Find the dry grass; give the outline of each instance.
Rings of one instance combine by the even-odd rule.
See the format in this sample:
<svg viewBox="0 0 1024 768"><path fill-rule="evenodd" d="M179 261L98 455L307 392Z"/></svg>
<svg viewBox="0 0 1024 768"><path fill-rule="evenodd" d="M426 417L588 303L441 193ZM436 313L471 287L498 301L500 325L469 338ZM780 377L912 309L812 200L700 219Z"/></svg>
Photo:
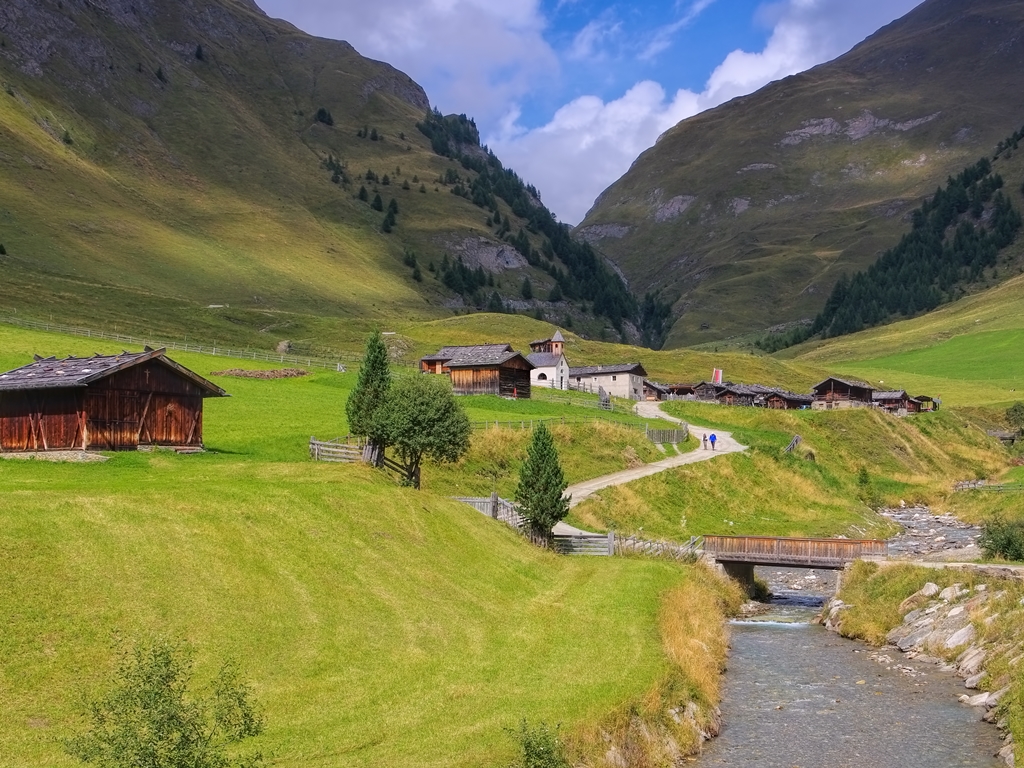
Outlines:
<svg viewBox="0 0 1024 768"><path fill-rule="evenodd" d="M663 678L643 695L621 707L601 721L598 726L578 731L568 740L578 766L622 764L637 768L667 768L678 765L682 758L699 752L704 739L717 733L720 726L717 707L720 700L720 682L728 652L728 638L724 619L738 610L744 598L738 585L702 564L687 568L687 578L679 585L668 591L663 598L659 624L664 648L670 664Z"/></svg>

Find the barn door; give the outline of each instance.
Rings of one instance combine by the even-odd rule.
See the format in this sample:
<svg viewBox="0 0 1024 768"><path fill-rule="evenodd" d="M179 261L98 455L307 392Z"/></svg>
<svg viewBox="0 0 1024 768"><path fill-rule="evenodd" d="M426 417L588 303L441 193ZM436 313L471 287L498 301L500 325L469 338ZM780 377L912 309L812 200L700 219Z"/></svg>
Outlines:
<svg viewBox="0 0 1024 768"><path fill-rule="evenodd" d="M95 390L86 392L85 405L88 420L87 429L89 440L89 448L100 450L132 450L139 446L139 416L143 399L136 393L113 390Z"/></svg>

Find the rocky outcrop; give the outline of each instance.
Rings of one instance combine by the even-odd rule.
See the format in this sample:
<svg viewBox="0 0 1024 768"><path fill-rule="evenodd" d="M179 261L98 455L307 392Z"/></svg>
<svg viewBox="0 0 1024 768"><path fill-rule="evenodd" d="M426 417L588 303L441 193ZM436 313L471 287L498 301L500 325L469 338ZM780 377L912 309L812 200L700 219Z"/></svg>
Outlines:
<svg viewBox="0 0 1024 768"><path fill-rule="evenodd" d="M524 256L511 246L485 237L468 237L464 238L444 238L438 243L454 257L461 257L466 266L472 268L481 267L485 270L495 273L501 273L509 270L525 268L528 264Z"/></svg>
<svg viewBox="0 0 1024 768"><path fill-rule="evenodd" d="M859 115L841 124L833 118L820 118L807 120L798 128L789 132L779 143L783 146L795 146L817 136L846 135L853 142L861 140L873 134L886 130L905 132L930 122L940 117L941 111L925 116L900 122L878 117L866 110Z"/></svg>

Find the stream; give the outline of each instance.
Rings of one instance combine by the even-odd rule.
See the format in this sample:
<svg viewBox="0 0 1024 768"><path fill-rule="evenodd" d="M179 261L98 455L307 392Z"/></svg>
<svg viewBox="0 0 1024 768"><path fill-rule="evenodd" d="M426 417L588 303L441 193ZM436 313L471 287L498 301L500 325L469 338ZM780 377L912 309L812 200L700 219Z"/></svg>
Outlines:
<svg viewBox="0 0 1024 768"><path fill-rule="evenodd" d="M959 704L956 697L965 692L961 681L931 665L906 659L897 651L880 650L840 637L810 622L825 598L795 571L781 580L779 569L771 569L774 598L770 612L731 623L731 655L724 681L722 709L724 726L719 737L708 742L696 765L754 768L996 768L1003 765L993 756L1002 745L998 729L979 720L979 711ZM790 583L801 580L800 589L778 588L779 582Z"/></svg>

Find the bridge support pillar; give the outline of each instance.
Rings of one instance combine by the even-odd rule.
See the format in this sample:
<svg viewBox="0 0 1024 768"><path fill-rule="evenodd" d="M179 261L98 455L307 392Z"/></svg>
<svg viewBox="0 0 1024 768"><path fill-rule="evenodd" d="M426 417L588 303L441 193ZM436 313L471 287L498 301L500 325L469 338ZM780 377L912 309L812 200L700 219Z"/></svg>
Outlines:
<svg viewBox="0 0 1024 768"><path fill-rule="evenodd" d="M741 562L717 561L727 576L739 582L741 586L750 598L755 594L754 565L750 563Z"/></svg>

